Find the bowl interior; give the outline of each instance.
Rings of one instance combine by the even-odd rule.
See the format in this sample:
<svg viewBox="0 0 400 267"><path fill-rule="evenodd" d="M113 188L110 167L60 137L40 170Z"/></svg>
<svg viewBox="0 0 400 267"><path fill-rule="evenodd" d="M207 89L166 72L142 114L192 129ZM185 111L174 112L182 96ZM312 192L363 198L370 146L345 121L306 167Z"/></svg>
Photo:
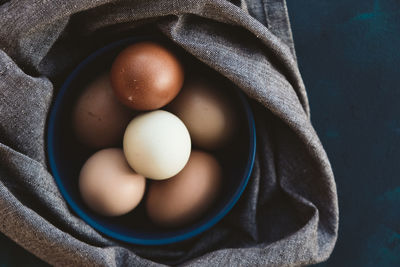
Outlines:
<svg viewBox="0 0 400 267"><path fill-rule="evenodd" d="M47 147L49 164L54 177L64 198L75 213L97 230L111 237L130 243L146 245L158 245L176 242L190 238L208 229L220 220L233 206L239 198L245 187L250 176L254 160L255 150L255 129L253 116L245 96L229 82L220 77L221 81L227 85L221 88L235 105L240 126L238 131L232 142L214 154L219 160L223 168L224 174L223 188L217 200L204 216L192 223L179 228L163 228L154 224L148 219L142 204L126 215L118 217L106 217L98 215L86 207L79 194L78 183L79 172L86 159L96 151L86 148L77 141L72 131L71 120L72 109L77 98L88 83L95 77L110 68L113 60L122 49L131 44L148 38L129 38L111 44L95 52L83 61L70 75L65 82L58 95L52 108L48 124ZM183 61L186 69L194 71L206 68L189 55L173 46L166 40L156 40L172 48Z"/></svg>

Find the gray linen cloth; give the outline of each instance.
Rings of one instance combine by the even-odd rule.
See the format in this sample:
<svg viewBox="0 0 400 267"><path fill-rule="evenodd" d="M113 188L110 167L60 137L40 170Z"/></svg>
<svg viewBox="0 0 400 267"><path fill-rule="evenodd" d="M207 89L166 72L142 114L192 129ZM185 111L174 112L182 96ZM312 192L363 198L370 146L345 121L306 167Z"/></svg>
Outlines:
<svg viewBox="0 0 400 267"><path fill-rule="evenodd" d="M221 0L192 1L188 0L148 1L73 0L68 1L13 0L0 2L0 231L29 251L50 264L78 266L83 265L115 266L126 265L151 266L161 264L178 264L196 266L255 266L265 265L282 266L310 264L326 260L332 251L337 238L338 214L336 187L328 158L311 124L306 93L298 68L284 0L225 1ZM72 69L89 53L109 42L130 35L144 27L153 27L191 54L232 81L252 99L258 138L256 160L253 173L243 196L231 212L216 226L197 237L178 244L148 247L121 243L101 235L71 212L60 194L47 165L45 147L46 120L53 100L63 80Z"/></svg>

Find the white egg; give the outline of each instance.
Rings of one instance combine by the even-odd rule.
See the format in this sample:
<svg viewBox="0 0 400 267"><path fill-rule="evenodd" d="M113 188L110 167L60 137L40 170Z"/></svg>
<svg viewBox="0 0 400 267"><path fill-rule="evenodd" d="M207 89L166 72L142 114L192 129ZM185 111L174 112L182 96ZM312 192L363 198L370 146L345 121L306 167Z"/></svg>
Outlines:
<svg viewBox="0 0 400 267"><path fill-rule="evenodd" d="M169 112L161 110L157 110L139 115L132 120L127 127L124 135L123 148L125 156L130 166L138 173L150 179L161 180L169 178L175 175L183 169L189 158L191 150L191 141L189 133L183 122L176 116Z"/></svg>

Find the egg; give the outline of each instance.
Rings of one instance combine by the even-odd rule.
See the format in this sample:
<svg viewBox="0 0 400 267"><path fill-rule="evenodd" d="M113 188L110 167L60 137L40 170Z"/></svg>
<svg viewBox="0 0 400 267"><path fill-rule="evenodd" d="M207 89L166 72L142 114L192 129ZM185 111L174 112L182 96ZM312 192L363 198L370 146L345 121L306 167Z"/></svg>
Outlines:
<svg viewBox="0 0 400 267"><path fill-rule="evenodd" d="M175 55L165 47L153 42L141 42L129 46L122 51L116 58L111 67L111 82L115 93L120 101L127 106L136 110L152 110L160 108L169 103L179 92L182 86L184 78L184 73L182 65Z"/></svg>
<svg viewBox="0 0 400 267"><path fill-rule="evenodd" d="M108 74L103 74L93 80L85 89L78 99L74 107L72 117L72 125L76 136L79 141L89 147L98 149L112 146L117 144L121 141L126 127L133 115L132 111L122 105L116 98L112 90Z"/></svg>
<svg viewBox="0 0 400 267"><path fill-rule="evenodd" d="M219 86L224 86L220 83L216 83L212 78L207 79L198 77L187 79L183 88L180 93L176 98L169 106L168 110L175 114L184 122L190 133L193 144L201 148L209 150L215 150L226 144L233 136L237 128L236 116L234 108L228 96Z"/></svg>
<svg viewBox="0 0 400 267"><path fill-rule="evenodd" d="M175 176L167 180L159 181L152 181L149 187L145 202L146 211L150 219L157 224L166 227L177 227L192 222L204 214L207 210L214 202L217 197L221 187L222 177L222 173L221 168L218 162L211 154L193 149L188 162L184 169Z"/></svg>
<svg viewBox="0 0 400 267"><path fill-rule="evenodd" d="M145 177L136 173L130 168L126 161L122 150L118 148L109 148L98 151L87 160L80 171L79 182L79 188L83 201L94 211L105 216L117 216L125 214L134 209L139 203L143 197L145 190Z"/></svg>
<svg viewBox="0 0 400 267"><path fill-rule="evenodd" d="M137 116L130 122L125 131L123 142L123 148L125 156L130 166L138 173L148 178L159 180L169 178L175 175L183 169L189 158L191 149L191 141L189 133L184 124L178 117L169 112L161 110L149 112Z"/></svg>

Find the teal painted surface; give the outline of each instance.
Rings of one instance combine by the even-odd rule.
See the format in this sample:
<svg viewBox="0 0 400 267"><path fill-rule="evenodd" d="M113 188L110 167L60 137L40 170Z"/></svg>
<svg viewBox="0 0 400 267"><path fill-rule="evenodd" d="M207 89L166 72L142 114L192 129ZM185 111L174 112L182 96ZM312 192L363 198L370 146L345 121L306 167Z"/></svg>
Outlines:
<svg viewBox="0 0 400 267"><path fill-rule="evenodd" d="M335 175L338 189L340 213L339 238L335 249L330 259L320 266L400 266L400 0L287 0L300 68L307 89L311 107L312 121L330 158Z"/></svg>

